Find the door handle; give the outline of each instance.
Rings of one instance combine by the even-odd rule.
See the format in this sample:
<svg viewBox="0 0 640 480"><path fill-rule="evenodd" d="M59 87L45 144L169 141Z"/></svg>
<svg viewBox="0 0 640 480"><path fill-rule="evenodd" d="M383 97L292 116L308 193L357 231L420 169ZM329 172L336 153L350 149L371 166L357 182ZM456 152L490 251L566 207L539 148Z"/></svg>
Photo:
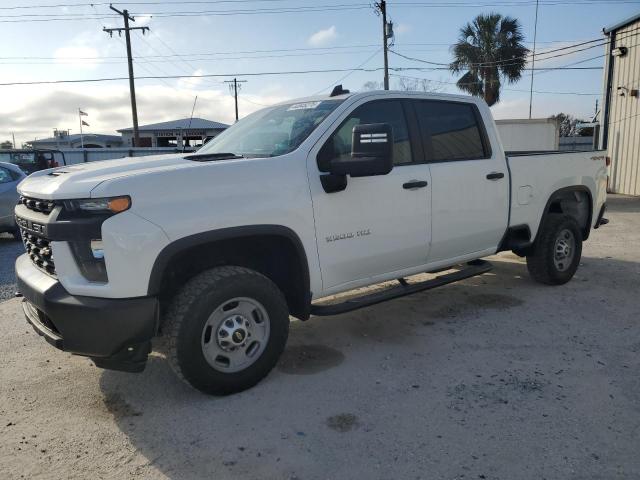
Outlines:
<svg viewBox="0 0 640 480"><path fill-rule="evenodd" d="M486 175L486 177L487 179L492 180L496 180L500 179L504 177L504 173L500 172L492 172Z"/></svg>
<svg viewBox="0 0 640 480"><path fill-rule="evenodd" d="M404 183L403 186L404 189L414 189L426 187L428 185L428 181L412 180L411 181Z"/></svg>

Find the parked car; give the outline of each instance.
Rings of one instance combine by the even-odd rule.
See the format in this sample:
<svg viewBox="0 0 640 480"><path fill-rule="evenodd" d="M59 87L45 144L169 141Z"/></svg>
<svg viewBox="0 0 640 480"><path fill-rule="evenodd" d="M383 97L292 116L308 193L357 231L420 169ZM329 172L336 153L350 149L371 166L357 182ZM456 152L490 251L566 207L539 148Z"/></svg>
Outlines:
<svg viewBox="0 0 640 480"><path fill-rule="evenodd" d="M55 167L66 165L66 161L64 152L58 150L42 149L11 149L9 150L0 150L0 162L12 163L18 166L28 175L34 172Z"/></svg>
<svg viewBox="0 0 640 480"><path fill-rule="evenodd" d="M20 239L20 234L15 222L14 209L18 201L17 186L20 181L26 177L20 168L10 163L0 162L0 233L9 232L13 234L16 239Z"/></svg>
<svg viewBox="0 0 640 480"><path fill-rule="evenodd" d="M164 335L166 358L179 376L196 388L211 394L229 394L254 386L274 367L287 342L290 315L299 319L342 313L487 272L492 266L482 258L507 249L526 257L529 274L542 284L557 285L570 281L579 265L583 241L604 222L608 161L602 152L557 153L505 156L490 111L484 101L470 97L410 92L367 92L351 94L336 87L332 95L287 102L258 111L230 127L194 154L133 158L81 164L31 175L20 186L21 202L15 209L28 252L16 261L16 272L27 321L55 347L92 358L98 367L130 371L143 370L154 335ZM326 304L327 296L395 279L398 286ZM442 272L432 280L408 282L405 277L424 272Z"/></svg>

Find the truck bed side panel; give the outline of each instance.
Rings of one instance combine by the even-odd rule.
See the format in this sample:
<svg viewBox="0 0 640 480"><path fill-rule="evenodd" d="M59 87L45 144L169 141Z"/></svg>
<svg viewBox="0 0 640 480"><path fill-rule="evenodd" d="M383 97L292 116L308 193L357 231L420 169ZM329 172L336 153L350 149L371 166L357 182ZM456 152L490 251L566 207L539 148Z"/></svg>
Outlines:
<svg viewBox="0 0 640 480"><path fill-rule="evenodd" d="M565 152L510 155L507 159L511 176L511 205L509 227L524 225L529 226L532 240L536 236L547 202L554 193L569 187L583 187L587 189L593 202L592 209L591 226L593 227L598 213L606 198L607 169L606 169L604 152L594 151L590 152Z"/></svg>

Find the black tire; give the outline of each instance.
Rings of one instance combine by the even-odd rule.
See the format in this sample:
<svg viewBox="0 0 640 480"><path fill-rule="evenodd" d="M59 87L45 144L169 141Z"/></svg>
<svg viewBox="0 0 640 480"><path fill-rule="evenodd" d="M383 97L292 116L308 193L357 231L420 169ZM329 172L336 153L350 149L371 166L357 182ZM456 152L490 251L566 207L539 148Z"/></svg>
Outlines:
<svg viewBox="0 0 640 480"><path fill-rule="evenodd" d="M549 214L545 219L532 250L526 258L528 270L532 278L538 282L549 285L559 285L567 283L574 275L580 263L582 248L582 233L576 221L571 217L560 214ZM556 259L556 249L559 242L565 238L572 239L572 255L569 260L564 262L560 259Z"/></svg>
<svg viewBox="0 0 640 480"><path fill-rule="evenodd" d="M246 268L234 266L225 266L211 269L200 274L188 281L174 297L168 309L163 326L164 341L163 350L171 367L178 376L195 388L207 394L226 395L242 391L255 385L266 376L276 364L284 349L288 337L289 325L288 307L283 294L271 280L259 273ZM202 342L210 315L226 302L239 297L247 298L259 302L268 315L269 327L269 334L262 351L251 364L241 371L227 372L214 368L204 355Z"/></svg>

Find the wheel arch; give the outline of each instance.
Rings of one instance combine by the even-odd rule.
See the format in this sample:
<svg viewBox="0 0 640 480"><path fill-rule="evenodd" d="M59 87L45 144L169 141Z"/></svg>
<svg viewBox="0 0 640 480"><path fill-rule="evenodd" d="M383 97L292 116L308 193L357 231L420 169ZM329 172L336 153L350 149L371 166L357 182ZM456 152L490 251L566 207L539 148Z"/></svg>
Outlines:
<svg viewBox="0 0 640 480"><path fill-rule="evenodd" d="M583 240L587 240L590 233L594 207L593 202L593 195L590 189L585 185L574 185L561 188L555 191L550 195L544 208L536 232L536 238L537 238L547 216L553 213L562 213L571 216L576 219L581 229ZM586 205L581 205L580 197L586 200Z"/></svg>
<svg viewBox="0 0 640 480"><path fill-rule="evenodd" d="M590 233L594 207L592 191L585 185L573 185L557 189L550 195L540 215L537 225L518 225L508 228L497 251L512 250L519 256L526 256L538 238L546 220L551 213L563 213L574 217L580 226L583 241L588 239ZM585 206L578 206L580 197L585 200Z"/></svg>
<svg viewBox="0 0 640 480"><path fill-rule="evenodd" d="M281 289L287 301L291 315L303 320L309 318L311 299L309 269L306 252L298 235L290 228L280 225L251 225L247 226L232 227L203 232L178 239L163 248L157 257L152 268L148 286L148 295L165 296L187 279L204 270L222 265L233 265L242 266L256 270L269 278Z"/></svg>

